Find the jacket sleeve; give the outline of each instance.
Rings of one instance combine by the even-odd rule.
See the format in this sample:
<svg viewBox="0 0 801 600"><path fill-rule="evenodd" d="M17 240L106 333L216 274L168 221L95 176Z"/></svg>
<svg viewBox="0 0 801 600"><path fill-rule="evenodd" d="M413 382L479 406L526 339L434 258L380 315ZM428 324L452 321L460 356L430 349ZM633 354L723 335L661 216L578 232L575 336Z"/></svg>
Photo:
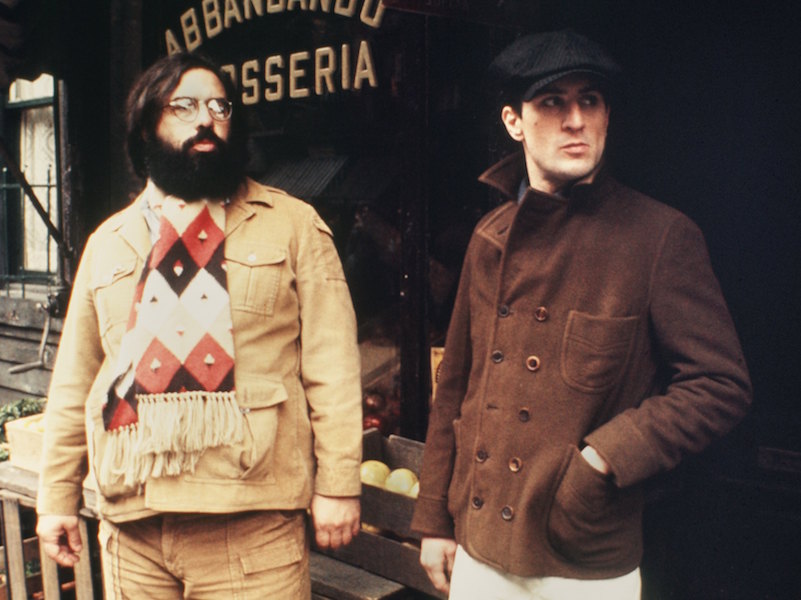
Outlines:
<svg viewBox="0 0 801 600"><path fill-rule="evenodd" d="M666 374L667 384L657 395L646 398L638 407L625 411L587 436L584 441L595 448L610 465L618 486L623 487L637 483L659 472L674 468L685 455L698 452L734 427L748 409L751 399L751 384L738 338L733 323L712 269L702 233L690 220L683 216L676 219L667 231L652 273L650 315L652 336L660 371Z"/></svg>
<svg viewBox="0 0 801 600"><path fill-rule="evenodd" d="M300 306L301 334L301 376L309 408L314 440L314 453L317 464L314 486L315 493L328 496L345 497L359 496L361 489L359 472L362 450L362 415L361 366L354 309L331 231L315 211L310 209L300 237L297 261L297 289Z"/></svg>
<svg viewBox="0 0 801 600"><path fill-rule="evenodd" d="M446 338L445 351L440 369L440 379L437 385L437 393L430 412L424 451L420 482L420 492L417 498L411 528L425 536L450 538L454 536L453 519L448 510L448 490L453 474L456 449L456 438L454 423L459 417L468 382L472 360L470 333L470 251L463 267Z"/></svg>
<svg viewBox="0 0 801 600"><path fill-rule="evenodd" d="M87 453L85 419L85 403L104 357L90 283L91 261L93 242L90 238L76 274L53 369L45 411L45 429L42 468L40 472L37 506L39 514L77 515L82 502L82 484L87 472Z"/></svg>

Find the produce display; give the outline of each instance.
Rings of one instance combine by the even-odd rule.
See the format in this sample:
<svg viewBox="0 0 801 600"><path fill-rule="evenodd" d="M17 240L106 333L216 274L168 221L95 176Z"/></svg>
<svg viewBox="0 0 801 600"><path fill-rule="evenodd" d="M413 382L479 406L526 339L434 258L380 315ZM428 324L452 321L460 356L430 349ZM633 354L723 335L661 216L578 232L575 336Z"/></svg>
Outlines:
<svg viewBox="0 0 801 600"><path fill-rule="evenodd" d="M385 489L391 492L404 495L412 498L416 498L419 492L419 483L417 475L410 469L402 467L394 469L390 469L386 464L381 461L373 459L369 459L362 463L360 471L362 483Z"/></svg>

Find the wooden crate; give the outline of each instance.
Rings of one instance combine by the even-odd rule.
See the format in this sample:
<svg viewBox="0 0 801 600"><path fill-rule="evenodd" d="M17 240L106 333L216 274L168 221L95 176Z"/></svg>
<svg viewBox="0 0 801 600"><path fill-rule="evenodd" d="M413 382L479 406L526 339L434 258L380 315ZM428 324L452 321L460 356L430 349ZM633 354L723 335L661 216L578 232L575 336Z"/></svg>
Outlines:
<svg viewBox="0 0 801 600"><path fill-rule="evenodd" d="M348 546L332 551L327 550L323 552L345 562L440 599L445 597L434 589L419 562L419 536L410 529L415 499L370 485L362 485L362 524L368 526ZM373 459L380 460L393 469L403 467L408 468L419 476L424 445L420 442L393 435L385 438L376 428L364 431L363 444L364 460Z"/></svg>
<svg viewBox="0 0 801 600"><path fill-rule="evenodd" d="M39 471L42 453L44 434L42 428L42 420L44 415L40 413L6 422L5 429L10 448L9 453L9 462L15 466L31 471Z"/></svg>

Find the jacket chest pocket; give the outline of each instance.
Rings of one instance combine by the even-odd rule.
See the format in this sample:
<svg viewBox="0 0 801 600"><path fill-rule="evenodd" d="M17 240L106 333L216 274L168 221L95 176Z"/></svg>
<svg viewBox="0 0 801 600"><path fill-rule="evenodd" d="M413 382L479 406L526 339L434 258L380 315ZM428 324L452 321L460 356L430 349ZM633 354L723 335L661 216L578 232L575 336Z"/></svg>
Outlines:
<svg viewBox="0 0 801 600"><path fill-rule="evenodd" d="M99 330L103 339L113 347L119 343L128 323L138 278L135 272L137 263L136 257L114 263L101 261L93 265L91 283L91 287L96 309Z"/></svg>
<svg viewBox="0 0 801 600"><path fill-rule="evenodd" d="M629 359L636 333L639 317L599 317L576 311L570 311L562 343L561 360L562 377L567 385L582 392L596 394L608 391L618 382Z"/></svg>
<svg viewBox="0 0 801 600"><path fill-rule="evenodd" d="M283 272L285 268L287 252L284 248L267 244L249 244L245 246L230 248L226 245L225 254L228 289L231 299L232 309L269 316L273 315Z"/></svg>

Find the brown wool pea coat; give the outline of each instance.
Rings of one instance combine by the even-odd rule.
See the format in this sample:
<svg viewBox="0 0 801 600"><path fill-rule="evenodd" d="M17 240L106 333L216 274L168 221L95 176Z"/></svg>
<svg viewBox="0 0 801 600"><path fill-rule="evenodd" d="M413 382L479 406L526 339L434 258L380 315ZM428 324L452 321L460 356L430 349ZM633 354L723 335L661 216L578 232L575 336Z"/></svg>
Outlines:
<svg viewBox="0 0 801 600"><path fill-rule="evenodd" d="M751 402L751 386L740 345L698 228L684 215L602 175L592 184L575 186L567 198L527 190L520 203L508 202L484 217L476 227L467 252L447 338L437 393L430 418L413 527L427 536L454 537L472 556L504 571L521 576L557 576L587 579L617 577L638 567L642 551L642 485L649 477L674 467L685 454L698 452L739 422ZM524 173L523 159L514 155L488 170L481 179L515 198ZM593 446L612 468L609 478L592 468L579 453L584 443Z"/></svg>

